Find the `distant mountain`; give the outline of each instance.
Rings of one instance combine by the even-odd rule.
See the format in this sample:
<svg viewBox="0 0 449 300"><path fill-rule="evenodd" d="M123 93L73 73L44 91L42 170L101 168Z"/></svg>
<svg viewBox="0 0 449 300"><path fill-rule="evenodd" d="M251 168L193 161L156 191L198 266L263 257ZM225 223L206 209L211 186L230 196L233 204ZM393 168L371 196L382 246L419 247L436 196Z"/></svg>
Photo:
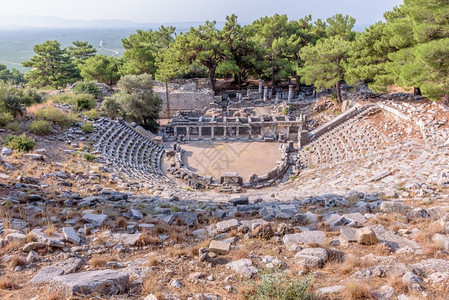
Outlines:
<svg viewBox="0 0 449 300"><path fill-rule="evenodd" d="M0 15L0 29L5 30L27 29L34 28L128 28L155 29L162 25L172 25L176 27L178 31L186 31L192 26L196 27L204 22L183 22L161 23L138 23L126 20L95 20L89 21L69 19L54 17L45 17L25 15ZM218 21L217 26L222 27L224 23Z"/></svg>

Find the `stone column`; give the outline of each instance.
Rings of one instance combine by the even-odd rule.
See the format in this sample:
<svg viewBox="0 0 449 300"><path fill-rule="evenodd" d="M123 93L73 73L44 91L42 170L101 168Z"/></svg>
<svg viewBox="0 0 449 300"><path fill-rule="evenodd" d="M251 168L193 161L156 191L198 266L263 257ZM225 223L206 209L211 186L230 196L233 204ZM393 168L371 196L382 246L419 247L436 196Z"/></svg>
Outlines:
<svg viewBox="0 0 449 300"><path fill-rule="evenodd" d="M275 102L278 103L279 103L279 93L276 93L275 98Z"/></svg>
<svg viewBox="0 0 449 300"><path fill-rule="evenodd" d="M293 86L291 85L289 85L288 96L288 103L290 103L292 101L293 97Z"/></svg>
<svg viewBox="0 0 449 300"><path fill-rule="evenodd" d="M259 95L262 96L262 90L263 84L263 80L260 79L259 82Z"/></svg>
<svg viewBox="0 0 449 300"><path fill-rule="evenodd" d="M214 126L211 126L211 139L214 139Z"/></svg>
<svg viewBox="0 0 449 300"><path fill-rule="evenodd" d="M273 91L273 89L269 89L268 92L268 99L272 99Z"/></svg>
<svg viewBox="0 0 449 300"><path fill-rule="evenodd" d="M190 126L187 126L186 129L186 139L189 140L190 140Z"/></svg>
<svg viewBox="0 0 449 300"><path fill-rule="evenodd" d="M174 134L175 140L177 138L178 134L178 128L176 127L174 127Z"/></svg>
<svg viewBox="0 0 449 300"><path fill-rule="evenodd" d="M225 126L224 125L223 130L224 134L223 132L223 138L226 138L227 136L227 127Z"/></svg>
<svg viewBox="0 0 449 300"><path fill-rule="evenodd" d="M199 139L202 140L202 126L200 126L198 127L199 135Z"/></svg>
<svg viewBox="0 0 449 300"><path fill-rule="evenodd" d="M264 87L263 96L263 101L267 101L268 89L268 87L266 86Z"/></svg>
<svg viewBox="0 0 449 300"><path fill-rule="evenodd" d="M241 102L242 102L242 93L238 93L238 101Z"/></svg>
<svg viewBox="0 0 449 300"><path fill-rule="evenodd" d="M251 139L252 137L252 128L253 127L249 126L249 137L247 138Z"/></svg>
<svg viewBox="0 0 449 300"><path fill-rule="evenodd" d="M264 136L264 128L262 124L261 126L261 137L263 140Z"/></svg>
<svg viewBox="0 0 449 300"><path fill-rule="evenodd" d="M288 141L289 138L290 126L287 126L286 138Z"/></svg>
<svg viewBox="0 0 449 300"><path fill-rule="evenodd" d="M240 127L237 126L236 129L236 137L238 140L239 136L239 131Z"/></svg>

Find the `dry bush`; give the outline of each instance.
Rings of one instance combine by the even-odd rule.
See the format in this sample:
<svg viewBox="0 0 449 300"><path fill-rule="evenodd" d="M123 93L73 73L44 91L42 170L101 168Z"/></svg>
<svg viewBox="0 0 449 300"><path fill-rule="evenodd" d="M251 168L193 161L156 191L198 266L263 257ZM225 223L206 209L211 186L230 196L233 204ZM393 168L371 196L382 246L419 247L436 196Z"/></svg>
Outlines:
<svg viewBox="0 0 449 300"><path fill-rule="evenodd" d="M137 242L137 246L143 246L152 245L156 246L161 242L159 237L155 231L150 230L146 230L144 231L143 231Z"/></svg>
<svg viewBox="0 0 449 300"><path fill-rule="evenodd" d="M9 266L13 268L18 266L22 266L25 265L25 260L19 255L15 255L10 259L9 264Z"/></svg>
<svg viewBox="0 0 449 300"><path fill-rule="evenodd" d="M348 281L345 285L345 286L339 293L339 295L343 298L341 299L354 300L374 300L375 298L372 293L370 289L370 285L368 283L360 281Z"/></svg>
<svg viewBox="0 0 449 300"><path fill-rule="evenodd" d="M0 289L5 290L15 290L20 288L20 287L17 283L16 284L17 280L7 275L5 275L0 277Z"/></svg>
<svg viewBox="0 0 449 300"><path fill-rule="evenodd" d="M26 111L28 115L34 115L39 111L43 109L44 107L53 106L53 104L54 104L52 100L49 100L44 103L40 103L32 105L26 108Z"/></svg>
<svg viewBox="0 0 449 300"><path fill-rule="evenodd" d="M105 235L101 234L97 236L95 240L95 244L98 245L102 245L106 243L107 241L107 237Z"/></svg>
<svg viewBox="0 0 449 300"><path fill-rule="evenodd" d="M240 247L236 249L231 251L229 254L230 258L231 256L233 260L243 259L244 258L248 258L248 257L250 253L246 248L247 247Z"/></svg>
<svg viewBox="0 0 449 300"><path fill-rule="evenodd" d="M190 248L189 246L190 250L189 256L194 257L198 255L199 253L199 249L201 248L205 248L207 249L210 243L210 241L208 240L203 240L198 242L191 247Z"/></svg>
<svg viewBox="0 0 449 300"><path fill-rule="evenodd" d="M141 294L145 296L149 294L153 294L158 299L164 299L164 293L165 289L163 284L160 284L163 282L160 277L156 274L154 273L150 273L147 278L143 281L142 287L143 293Z"/></svg>
<svg viewBox="0 0 449 300"><path fill-rule="evenodd" d="M59 293L55 292L51 292L45 299L46 300L64 300L65 297Z"/></svg>
<svg viewBox="0 0 449 300"><path fill-rule="evenodd" d="M55 225L53 224L49 224L44 231L44 233L48 236L52 236L53 234L57 229Z"/></svg>
<svg viewBox="0 0 449 300"><path fill-rule="evenodd" d="M353 255L349 255L351 256L347 256L343 263L340 264L336 269L336 270L342 274L350 274L357 270L361 268L366 268L371 266L367 261L360 259L360 258Z"/></svg>
<svg viewBox="0 0 449 300"><path fill-rule="evenodd" d="M108 262L107 257L101 256L97 255L99 256L93 256L89 261L89 265L94 268L101 268L105 267L106 263Z"/></svg>
<svg viewBox="0 0 449 300"><path fill-rule="evenodd" d="M3 253L7 253L18 250L25 244L23 242L16 240L15 240L8 242L5 247L0 248L0 254Z"/></svg>
<svg viewBox="0 0 449 300"><path fill-rule="evenodd" d="M385 244L381 243L377 243L373 248L374 249L373 254L383 256L387 256L391 254L392 252L391 248Z"/></svg>
<svg viewBox="0 0 449 300"><path fill-rule="evenodd" d="M152 256L154 257L150 257L146 265L146 266L151 267L158 266L160 263L160 261L158 257L156 256Z"/></svg>
<svg viewBox="0 0 449 300"><path fill-rule="evenodd" d="M394 288L397 294L407 294L408 292L408 288L406 284L404 283L403 283L401 275L396 277L389 277L388 280L388 285Z"/></svg>
<svg viewBox="0 0 449 300"><path fill-rule="evenodd" d="M186 247L179 248L177 247L170 247L166 249L166 251L168 256L174 258L176 257L177 258L181 257L186 256L190 257L191 253L191 251Z"/></svg>
<svg viewBox="0 0 449 300"><path fill-rule="evenodd" d="M126 228L127 224L127 219L123 217L120 217L116 219L116 223L118 228L124 228L122 229Z"/></svg>

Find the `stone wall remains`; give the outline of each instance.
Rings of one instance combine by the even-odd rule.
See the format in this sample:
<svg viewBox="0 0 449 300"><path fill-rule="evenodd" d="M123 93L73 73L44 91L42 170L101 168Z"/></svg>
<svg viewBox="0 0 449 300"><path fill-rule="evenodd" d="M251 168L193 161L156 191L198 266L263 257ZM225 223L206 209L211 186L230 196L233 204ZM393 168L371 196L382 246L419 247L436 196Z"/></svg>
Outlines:
<svg viewBox="0 0 449 300"><path fill-rule="evenodd" d="M182 79L172 81L169 85L169 101L170 111L168 112L171 116L175 115L177 111L190 111L200 109L210 108L212 103L215 101L214 94L208 83L207 79ZM162 100L163 101L162 110L160 113L161 118L167 118L167 105L165 83L155 82L154 89Z"/></svg>

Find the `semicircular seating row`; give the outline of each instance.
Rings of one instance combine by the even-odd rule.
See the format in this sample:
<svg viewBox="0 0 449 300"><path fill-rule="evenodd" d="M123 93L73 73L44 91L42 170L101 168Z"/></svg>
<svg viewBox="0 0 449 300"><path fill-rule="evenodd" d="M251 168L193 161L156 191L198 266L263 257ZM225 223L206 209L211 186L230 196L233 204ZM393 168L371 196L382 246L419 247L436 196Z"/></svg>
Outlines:
<svg viewBox="0 0 449 300"><path fill-rule="evenodd" d="M332 167L342 163L362 159L368 156L378 155L385 150L389 143L387 138L382 134L378 132L376 128L363 121L364 115L377 108L374 108L364 111L322 135L304 147L299 153L299 158L303 167L315 168L323 168Z"/></svg>
<svg viewBox="0 0 449 300"><path fill-rule="evenodd" d="M146 180L150 183L167 179L161 169L161 158L164 152L164 148L155 144L153 141L135 131L132 127L122 120L117 121L106 119L100 119L93 124L96 129L95 133L91 137L95 142L94 147L100 152L105 164L112 168L117 172L128 177L142 181Z"/></svg>

